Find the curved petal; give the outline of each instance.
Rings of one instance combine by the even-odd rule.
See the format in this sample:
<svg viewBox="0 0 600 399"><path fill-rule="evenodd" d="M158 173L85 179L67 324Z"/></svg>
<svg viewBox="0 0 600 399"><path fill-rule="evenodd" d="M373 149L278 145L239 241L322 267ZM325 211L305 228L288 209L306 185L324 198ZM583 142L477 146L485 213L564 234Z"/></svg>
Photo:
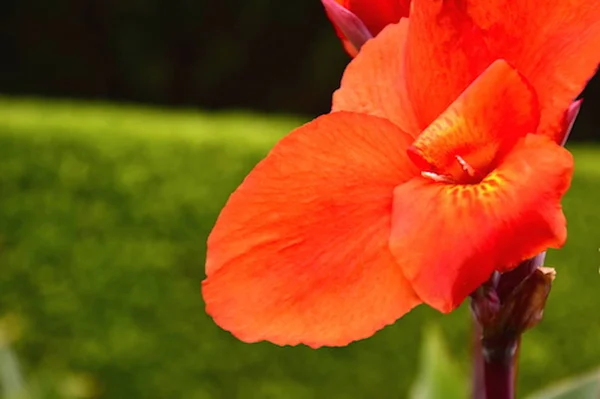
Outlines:
<svg viewBox="0 0 600 399"><path fill-rule="evenodd" d="M569 152L544 136L530 134L519 141L498 167L479 184L465 185L440 184L424 178L417 178L397 187L394 193L394 204L390 245L391 251L423 302L443 312L448 312L455 308L496 270L507 271L523 260L532 257L548 248L559 248L566 240L566 222L559 202L569 186L573 168L572 158Z"/></svg>
<svg viewBox="0 0 600 399"><path fill-rule="evenodd" d="M523 1L503 0L447 0L443 1L413 0L407 44L407 75L411 78L407 86L421 127L427 127L494 59L503 58L524 75L534 88L538 96L542 111L539 132L548 135L558 142L561 138L564 118L567 108L584 87L588 79L592 77L600 60L600 2L585 0L554 1L538 0Z"/></svg>
<svg viewBox="0 0 600 399"><path fill-rule="evenodd" d="M412 139L388 121L372 116L340 112L323 116L293 132L276 145L269 155L255 168L231 197L220 215L208 241L206 279L202 285L207 311L220 326L247 342L267 340L280 345L302 343L313 347L345 345L354 340L365 338L396 320L420 302L388 250L393 190L396 185L413 177L417 172L404 153Z"/></svg>
<svg viewBox="0 0 600 399"><path fill-rule="evenodd" d="M495 160L504 155L512 148L519 138L536 131L539 121L539 106L535 94L529 85L518 72L503 60L497 60L488 67L451 105L447 110L419 135L409 150L409 156L422 170L450 177L457 182L463 182L473 177L483 177L493 168Z"/></svg>
<svg viewBox="0 0 600 399"><path fill-rule="evenodd" d="M360 18L365 24L374 37L380 33L387 25L397 23L401 18L409 16L410 0L336 0L341 4Z"/></svg>
<svg viewBox="0 0 600 399"><path fill-rule="evenodd" d="M331 21L338 36L342 42L344 47L350 56L355 57L364 43L373 37L369 30L357 16L335 0L321 0L327 15Z"/></svg>
<svg viewBox="0 0 600 399"><path fill-rule="evenodd" d="M416 137L420 133L411 104L407 97L406 82L404 70L405 48L406 37L409 23L407 19L402 19L400 23L388 26L375 38L370 40L364 45L359 54L347 67L342 78L340 88L334 93L332 111L349 111L368 114L383 117L393 122L406 132Z"/></svg>
<svg viewBox="0 0 600 399"><path fill-rule="evenodd" d="M568 139L574 126L576 119L580 111L581 106L583 101L583 98L572 103L567 110L565 117L563 128L563 133L562 138L560 142L562 146L566 146L565 145Z"/></svg>

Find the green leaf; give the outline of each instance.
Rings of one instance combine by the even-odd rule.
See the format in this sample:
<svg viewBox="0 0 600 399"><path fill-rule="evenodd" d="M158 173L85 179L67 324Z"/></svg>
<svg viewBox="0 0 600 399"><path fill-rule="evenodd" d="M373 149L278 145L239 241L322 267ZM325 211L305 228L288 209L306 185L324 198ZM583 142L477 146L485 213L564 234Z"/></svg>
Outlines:
<svg viewBox="0 0 600 399"><path fill-rule="evenodd" d="M600 369L589 374L564 381L528 397L528 399L596 399L600 398Z"/></svg>
<svg viewBox="0 0 600 399"><path fill-rule="evenodd" d="M426 330L422 345L419 370L417 378L410 390L410 399L463 399L469 396L468 382L457 366L452 360L444 343L443 336L439 329L435 327L431 327Z"/></svg>

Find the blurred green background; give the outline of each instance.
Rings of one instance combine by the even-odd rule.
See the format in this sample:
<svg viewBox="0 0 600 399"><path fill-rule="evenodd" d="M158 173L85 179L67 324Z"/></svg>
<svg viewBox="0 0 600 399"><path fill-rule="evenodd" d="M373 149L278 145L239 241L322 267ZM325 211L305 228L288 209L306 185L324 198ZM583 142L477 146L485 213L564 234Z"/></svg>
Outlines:
<svg viewBox="0 0 600 399"><path fill-rule="evenodd" d="M206 317L200 293L206 237L229 194L280 137L296 126L329 109L331 96L348 61L318 1L276 2L265 0L216 2L183 0L3 0L0 4L0 124L0 349L8 344L18 360L29 389L40 398L189 399L220 399L403 398L416 374L419 346L426 325L439 325L464 376L469 374L469 315L465 308L444 317L423 306L371 338L343 348L315 350L238 342ZM565 249L549 253L547 264L559 269L542 324L526 334L521 355L519 387L526 394L557 379L587 371L600 364L600 274L600 144L596 144L600 122L600 78L593 79L584 93L585 101L571 141L578 171L565 201L570 237Z"/></svg>
<svg viewBox="0 0 600 399"><path fill-rule="evenodd" d="M338 349L279 348L269 344L244 345L214 325L204 313L199 287L203 274L203 261L206 236L227 196L278 138L303 121L299 118L227 112L208 114L191 111L166 111L150 108L74 102L53 102L5 98L0 99L0 328L21 361L25 376L48 398L293 398L402 398L415 376L420 337L426 321L439 323L465 374L468 370L469 317L465 308L445 317L423 307L369 339ZM572 189L564 200L571 234L566 248L549 253L548 265L556 266L559 272L542 324L525 336L520 369L520 392L529 392L559 378L593 368L600 360L598 302L600 298L600 215L599 211L600 148L593 145L573 145L577 169Z"/></svg>

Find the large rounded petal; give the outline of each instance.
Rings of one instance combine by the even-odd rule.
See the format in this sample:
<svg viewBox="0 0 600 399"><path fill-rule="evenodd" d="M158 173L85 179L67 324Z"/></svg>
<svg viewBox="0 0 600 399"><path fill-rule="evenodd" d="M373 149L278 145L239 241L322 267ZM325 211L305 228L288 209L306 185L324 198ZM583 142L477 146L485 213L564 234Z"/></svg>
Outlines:
<svg viewBox="0 0 600 399"><path fill-rule="evenodd" d="M462 185L440 184L424 178L416 178L397 187L394 193L394 205L390 246L392 252L423 302L443 312L448 312L455 308L496 270L507 271L523 260L532 257L548 248L559 248L566 240L566 222L559 203L570 183L573 166L572 158L569 152L544 136L531 134L520 140L497 168L478 184Z"/></svg>
<svg viewBox="0 0 600 399"><path fill-rule="evenodd" d="M548 135L558 142L563 134L565 111L594 73L600 60L600 2L585 0L552 1L540 0L517 1L511 0L413 0L407 46L407 75L411 77L407 86L421 127L427 127L494 59L504 58L525 76L537 92L542 111L539 132Z"/></svg>
<svg viewBox="0 0 600 399"><path fill-rule="evenodd" d="M406 37L409 23L407 19L402 19L400 23L388 26L375 38L367 42L361 50L359 55L349 64L344 73L340 87L333 95L332 111L349 111L369 114L385 118L395 123L404 131L417 136L420 132L406 89L406 76L404 72L405 48Z"/></svg>
<svg viewBox="0 0 600 399"><path fill-rule="evenodd" d="M412 139L390 122L373 116L341 112L323 116L293 132L276 145L269 155L255 168L231 197L220 215L208 241L206 279L202 285L207 311L220 326L247 342L267 340L280 345L302 343L313 347L345 345L352 341L368 337L386 325L392 323L420 302L390 253L388 243L390 234L393 188L419 173L404 154Z"/></svg>

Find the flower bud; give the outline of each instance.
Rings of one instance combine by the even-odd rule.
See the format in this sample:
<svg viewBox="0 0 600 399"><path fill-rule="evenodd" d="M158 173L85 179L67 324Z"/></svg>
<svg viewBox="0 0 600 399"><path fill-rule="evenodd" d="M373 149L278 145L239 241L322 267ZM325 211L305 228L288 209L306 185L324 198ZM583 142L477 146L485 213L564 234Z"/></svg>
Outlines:
<svg viewBox="0 0 600 399"><path fill-rule="evenodd" d="M489 359L508 359L512 357L516 348L516 343L523 332L535 326L541 321L547 298L556 274L553 268L538 267L503 297L498 295L497 287L492 284L486 284L480 287L472 296L471 308L475 318L482 328L482 344L484 356Z"/></svg>

